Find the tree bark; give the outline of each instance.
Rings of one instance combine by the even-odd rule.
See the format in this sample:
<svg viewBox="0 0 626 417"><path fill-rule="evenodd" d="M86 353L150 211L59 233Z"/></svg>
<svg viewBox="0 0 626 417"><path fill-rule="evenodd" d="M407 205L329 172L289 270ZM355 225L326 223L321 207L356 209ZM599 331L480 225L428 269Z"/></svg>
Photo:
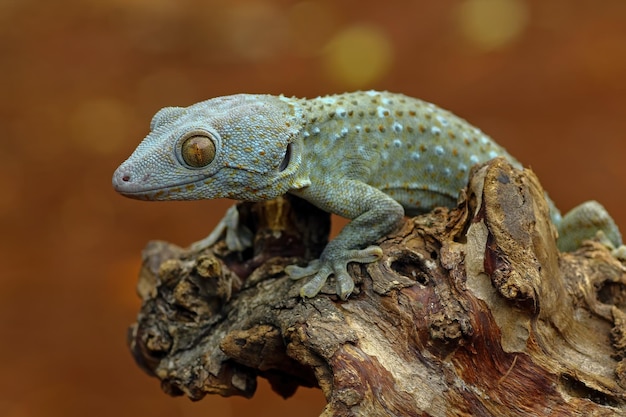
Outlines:
<svg viewBox="0 0 626 417"><path fill-rule="evenodd" d="M532 171L515 169L501 158L473 169L470 182L455 209L438 208L427 214L406 220L401 228L378 242L385 254L378 263L349 265L357 289L346 302L335 297L333 281L314 299L302 299L297 295L302 282L289 280L282 269L287 265L316 257L327 242L329 215L290 196L270 202L238 205L242 220L256 233L254 250L231 254L222 241L198 254L164 242L151 242L145 250L138 291L143 303L136 323L129 329L129 344L136 361L145 371L159 379L165 392L198 400L207 394L253 396L258 376L268 379L276 393L288 398L299 386L320 387L328 401L322 416L618 416L626 414L626 276L624 266L601 244L590 240L575 253L558 253L555 233L541 186Z"/></svg>

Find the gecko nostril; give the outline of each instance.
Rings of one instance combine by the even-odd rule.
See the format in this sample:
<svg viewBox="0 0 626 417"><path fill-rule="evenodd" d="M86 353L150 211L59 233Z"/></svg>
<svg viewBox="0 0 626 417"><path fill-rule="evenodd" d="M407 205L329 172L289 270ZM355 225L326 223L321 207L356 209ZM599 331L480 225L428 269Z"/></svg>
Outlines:
<svg viewBox="0 0 626 417"><path fill-rule="evenodd" d="M122 176L122 181L127 182L129 182L131 178L130 179L130 175L126 175Z"/></svg>

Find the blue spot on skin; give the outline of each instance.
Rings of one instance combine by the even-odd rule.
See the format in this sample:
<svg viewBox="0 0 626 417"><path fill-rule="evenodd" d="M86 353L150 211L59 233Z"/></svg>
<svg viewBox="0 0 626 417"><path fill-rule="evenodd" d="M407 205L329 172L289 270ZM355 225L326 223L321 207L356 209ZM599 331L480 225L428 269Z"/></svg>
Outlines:
<svg viewBox="0 0 626 417"><path fill-rule="evenodd" d="M402 145L402 141L398 139L396 139L393 141L393 145L397 148L400 148Z"/></svg>
<svg viewBox="0 0 626 417"><path fill-rule="evenodd" d="M440 156L445 154L445 150L444 149L442 146L436 146L434 149L435 153Z"/></svg>
<svg viewBox="0 0 626 417"><path fill-rule="evenodd" d="M389 110L385 108L379 106L377 109L378 117L383 118L389 115Z"/></svg>
<svg viewBox="0 0 626 417"><path fill-rule="evenodd" d="M439 136L441 133L441 129L435 126L431 127L431 133L434 135Z"/></svg>
<svg viewBox="0 0 626 417"><path fill-rule="evenodd" d="M411 155L411 159L414 161L418 161L420 158L420 154L416 152L413 152Z"/></svg>
<svg viewBox="0 0 626 417"><path fill-rule="evenodd" d="M473 166L474 165L479 163L479 158L475 155L471 155L470 158L470 162Z"/></svg>

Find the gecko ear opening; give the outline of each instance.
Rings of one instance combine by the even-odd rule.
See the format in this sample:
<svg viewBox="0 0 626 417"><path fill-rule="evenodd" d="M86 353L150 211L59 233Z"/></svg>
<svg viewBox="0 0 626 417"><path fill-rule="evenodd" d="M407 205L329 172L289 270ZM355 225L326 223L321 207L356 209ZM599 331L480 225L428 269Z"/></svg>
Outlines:
<svg viewBox="0 0 626 417"><path fill-rule="evenodd" d="M292 153L292 143L288 143L286 150L285 155L281 163L278 168L278 171L281 172L285 170L288 166L290 162Z"/></svg>

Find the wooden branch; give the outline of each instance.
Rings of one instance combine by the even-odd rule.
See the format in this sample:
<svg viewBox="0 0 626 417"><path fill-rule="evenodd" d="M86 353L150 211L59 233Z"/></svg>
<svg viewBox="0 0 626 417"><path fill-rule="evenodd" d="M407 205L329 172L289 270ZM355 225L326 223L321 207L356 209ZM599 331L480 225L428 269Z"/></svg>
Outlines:
<svg viewBox="0 0 626 417"><path fill-rule="evenodd" d="M136 323L129 330L129 343L135 359L146 372L160 379L165 392L172 395L185 394L195 401L208 394L253 396L258 376L267 378L276 392L287 398L300 386L320 386L328 401L323 416L617 416L626 414L626 270L600 243L590 242L575 253L559 254L555 244L556 232L550 221L543 191L532 171L518 171L499 158L473 170L468 190L462 194L457 209L441 209L407 220L401 229L378 242L385 253L381 261L367 265L353 264L349 267L358 287L345 303L333 295L335 284L331 282L321 295L309 300L297 297L302 282L288 280L283 271L285 265L316 257L325 244L330 217L304 202L290 197L266 203L239 205L241 216L256 233L255 250L244 254L229 253L222 241L203 253L190 253L168 243L152 242L146 248L138 288L143 304Z"/></svg>

